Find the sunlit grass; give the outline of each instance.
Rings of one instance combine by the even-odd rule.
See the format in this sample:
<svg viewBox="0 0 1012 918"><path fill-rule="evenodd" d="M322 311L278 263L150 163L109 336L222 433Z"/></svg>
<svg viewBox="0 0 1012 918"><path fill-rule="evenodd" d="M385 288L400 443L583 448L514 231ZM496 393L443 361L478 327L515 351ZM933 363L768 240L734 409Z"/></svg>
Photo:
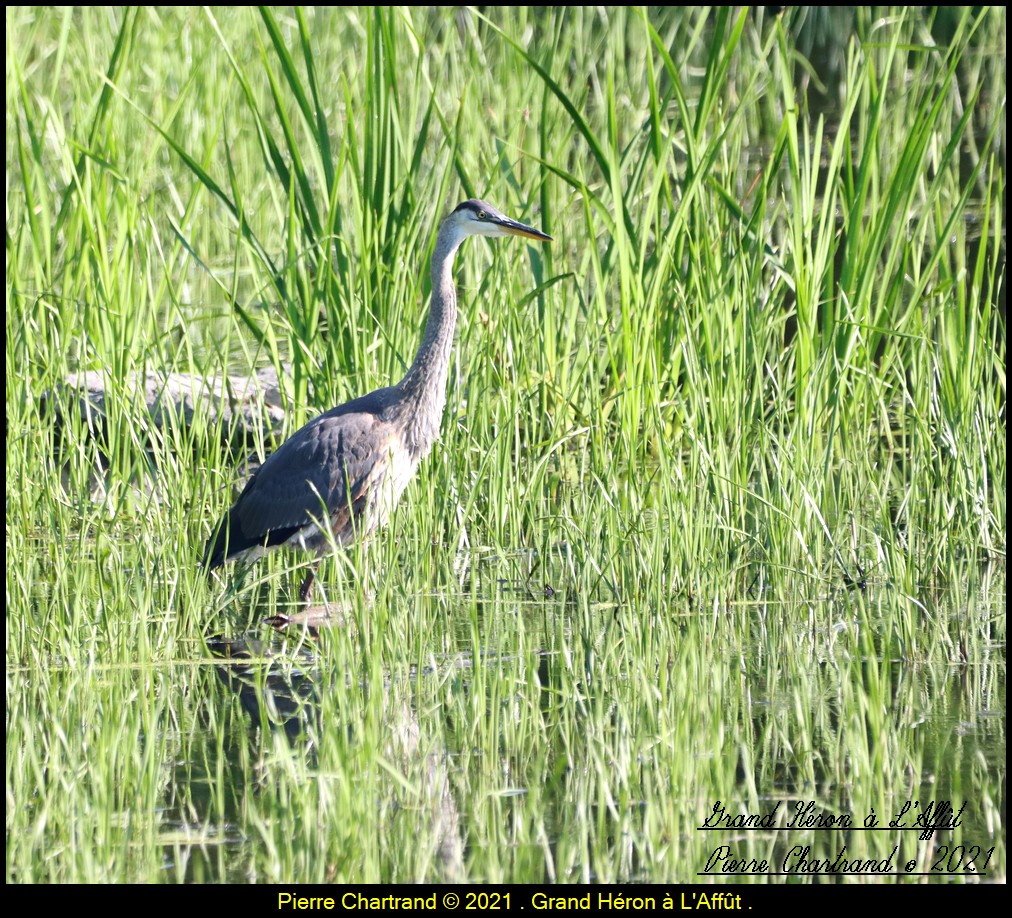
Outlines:
<svg viewBox="0 0 1012 918"><path fill-rule="evenodd" d="M797 798L860 816L938 792L973 803L960 843L996 846L989 877L1004 880L1005 409L1005 10L866 11L834 24L830 52L811 12L608 9L200 11L24 8L7 10L7 881L691 881L718 842L697 828L718 798L748 813ZM272 728L269 704L252 717L216 673L204 636L265 633L261 622L290 600L296 557L273 556L245 575L205 580L196 563L250 449L263 456L278 444L262 430L245 442L200 403L191 418L152 418L132 379L148 371L212 377L276 366L286 381L287 435L324 408L400 377L416 348L429 291L428 261L440 219L473 194L555 236L552 246L469 241L456 259L460 313L442 436L383 537L323 565L322 591L349 608L349 626L325 633L307 664L294 637L278 644L272 672L309 669L318 686L298 742ZM849 842L855 855L931 859L932 843L870 832ZM88 419L63 381L77 370L102 371L105 416ZM783 856L784 838L756 832L737 842L740 857ZM837 840L814 834L802 839L828 858ZM255 698L269 695L263 670L251 676Z"/></svg>

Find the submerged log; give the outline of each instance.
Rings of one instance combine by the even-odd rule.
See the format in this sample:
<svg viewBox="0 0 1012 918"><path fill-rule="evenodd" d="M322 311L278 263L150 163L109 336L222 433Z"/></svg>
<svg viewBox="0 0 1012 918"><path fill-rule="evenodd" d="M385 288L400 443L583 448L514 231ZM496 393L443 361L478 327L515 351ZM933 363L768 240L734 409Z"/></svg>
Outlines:
<svg viewBox="0 0 1012 918"><path fill-rule="evenodd" d="M226 442L254 443L263 433L282 434L285 417L281 387L276 370L272 367L260 370L253 376L231 375L207 379L186 374L150 371L132 374L119 397L142 398L154 427L158 429L171 425L187 428L198 418L210 428L219 427ZM76 402L82 419L94 436L104 437L107 411L107 376L101 371L90 370L68 375L63 391L46 393L43 397L44 411L54 410L59 424L67 421L63 414L73 411Z"/></svg>

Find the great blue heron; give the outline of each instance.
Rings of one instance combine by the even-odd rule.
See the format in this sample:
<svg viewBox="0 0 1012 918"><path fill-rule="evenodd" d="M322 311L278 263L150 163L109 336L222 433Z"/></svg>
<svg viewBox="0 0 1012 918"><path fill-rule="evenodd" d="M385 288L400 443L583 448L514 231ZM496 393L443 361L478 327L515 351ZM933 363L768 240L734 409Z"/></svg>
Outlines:
<svg viewBox="0 0 1012 918"><path fill-rule="evenodd" d="M459 204L439 228L432 260L432 289L430 309L424 335L412 365L398 384L380 389L331 409L302 427L264 461L207 542L203 564L209 571L232 559L254 560L270 549L285 546L322 556L332 544L343 546L385 524L421 460L428 454L438 435L445 402L447 375L456 316L456 293L451 272L455 253L465 238L476 235L498 237L511 235L549 242L553 237L509 218L484 201L471 199ZM300 603L309 601L319 560L304 579L299 592Z"/></svg>

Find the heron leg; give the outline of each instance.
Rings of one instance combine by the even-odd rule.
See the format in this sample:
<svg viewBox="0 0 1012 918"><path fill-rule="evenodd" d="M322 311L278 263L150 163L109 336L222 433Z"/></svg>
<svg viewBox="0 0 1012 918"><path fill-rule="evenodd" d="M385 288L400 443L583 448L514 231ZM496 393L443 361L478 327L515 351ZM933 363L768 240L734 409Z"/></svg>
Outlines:
<svg viewBox="0 0 1012 918"><path fill-rule="evenodd" d="M318 562L310 568L300 587L299 594L299 603L307 606L309 603L318 567Z"/></svg>

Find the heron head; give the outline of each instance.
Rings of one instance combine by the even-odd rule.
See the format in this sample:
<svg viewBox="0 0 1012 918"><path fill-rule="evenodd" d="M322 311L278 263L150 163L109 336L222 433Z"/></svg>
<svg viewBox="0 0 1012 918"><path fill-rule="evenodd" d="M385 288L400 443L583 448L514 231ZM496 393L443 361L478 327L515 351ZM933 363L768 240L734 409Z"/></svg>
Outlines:
<svg viewBox="0 0 1012 918"><path fill-rule="evenodd" d="M511 219L486 202L475 199L469 199L458 205L447 220L452 221L462 235L480 235L490 237L519 236L540 241L554 241L552 237L530 226Z"/></svg>

